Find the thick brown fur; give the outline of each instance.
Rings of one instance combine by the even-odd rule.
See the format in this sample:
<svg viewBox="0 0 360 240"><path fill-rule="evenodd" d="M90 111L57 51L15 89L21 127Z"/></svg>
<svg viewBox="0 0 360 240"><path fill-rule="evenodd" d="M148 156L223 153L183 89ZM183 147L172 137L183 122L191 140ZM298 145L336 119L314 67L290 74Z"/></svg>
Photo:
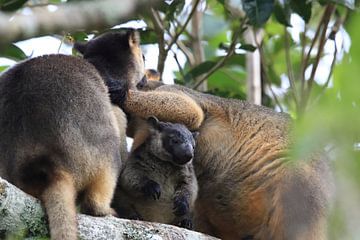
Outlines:
<svg viewBox="0 0 360 240"><path fill-rule="evenodd" d="M145 74L144 63L142 53L140 46L140 38L139 33L133 30L126 30L128 31L113 32L109 32L101 35L85 43L75 42L74 48L81 53L85 59L96 67L109 90L110 96L112 103L121 107L127 96L128 89L135 89L137 84L142 80Z"/></svg>
<svg viewBox="0 0 360 240"><path fill-rule="evenodd" d="M150 92L143 92L133 91L125 104L127 111L134 115L145 118L153 114L163 121L179 122L194 127L201 125L194 160L194 164L199 186L198 199L196 203L195 229L225 239L271 239L282 240L289 239L293 240L304 239L316 240L326 239L326 214L332 186L331 177L326 158L321 154L315 154L311 157L298 162L291 161L287 154L291 141L289 134L291 121L288 115L242 101L222 98L198 92L181 86L171 85L163 85ZM188 121L195 118L200 121ZM196 105L201 108L202 112L197 109ZM192 100L193 104L185 104Z"/></svg>
<svg viewBox="0 0 360 240"><path fill-rule="evenodd" d="M114 213L110 206L121 164L119 149L120 135L118 127L105 84L95 67L80 58L62 55L48 55L28 60L18 64L3 74L0 78L0 166L3 177L13 183L26 192L40 199L43 203L49 219L51 238L60 240L77 239L76 208L76 200L80 200L82 212L90 214L100 216Z"/></svg>
<svg viewBox="0 0 360 240"><path fill-rule="evenodd" d="M113 202L114 207L120 217L172 224L187 228L192 228L192 215L198 188L192 161L194 155L195 139L196 133L192 133L184 126L180 124L167 123L161 122L154 118L150 118L149 123L144 122L150 133L143 143L132 150L124 165Z"/></svg>

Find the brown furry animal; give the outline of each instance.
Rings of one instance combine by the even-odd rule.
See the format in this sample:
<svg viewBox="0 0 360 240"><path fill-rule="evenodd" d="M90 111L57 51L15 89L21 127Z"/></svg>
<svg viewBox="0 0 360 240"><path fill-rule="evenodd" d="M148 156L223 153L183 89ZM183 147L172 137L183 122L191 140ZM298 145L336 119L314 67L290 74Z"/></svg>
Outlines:
<svg viewBox="0 0 360 240"><path fill-rule="evenodd" d="M97 216L101 216L114 213L110 206L121 165L121 158L127 158L125 135L126 119L121 109L111 106L109 93L116 93L117 99L111 99L119 105L124 100L129 87L133 88L141 79L144 74L142 54L136 32L130 31L122 33L106 33L84 44L76 44L76 48L81 50L86 60L75 57L60 55L49 55L28 60L18 64L0 76L0 170L1 176L42 201L49 219L51 239L77 239L76 200L80 203L82 212ZM126 64L125 68L118 68Z"/></svg>
<svg viewBox="0 0 360 240"><path fill-rule="evenodd" d="M308 239L313 240L326 239L326 219L327 207L331 193L332 182L326 159L322 154L315 154L309 159L297 162L291 161L287 154L291 141L289 134L291 121L288 115L242 101L222 98L198 92L181 86L171 85L163 85L150 92L133 91L125 104L125 110L130 114L144 118L153 114L163 121L180 122L192 127L200 126L194 161L194 165L199 185L198 199L196 203L195 215L195 229L224 239L268 239L285 240ZM189 121L189 119L202 119L205 114L204 122L196 121ZM203 113L198 110L193 111L195 105L199 106Z"/></svg>
<svg viewBox="0 0 360 240"><path fill-rule="evenodd" d="M121 163L119 149L119 130L111 106L106 87L96 69L83 59L62 55L49 55L28 60L18 64L3 74L0 78L0 165L3 169L4 177L26 192L40 199L43 203L49 219L50 229L52 239L77 239L76 207L75 202L79 193L82 193L81 206L83 212L94 215L101 216L114 213L110 206Z"/></svg>
<svg viewBox="0 0 360 240"><path fill-rule="evenodd" d="M129 157L125 162L120 178L115 196L113 201L113 205L120 217L140 219L144 220L177 225L187 228L192 228L192 214L197 193L197 183L191 160L192 161L194 155L195 139L197 133L191 133L184 125L161 122L152 116L145 124L148 128L150 133L147 139L139 146L132 151Z"/></svg>
<svg viewBox="0 0 360 240"><path fill-rule="evenodd" d="M111 32L101 35L90 41L85 43L75 42L74 48L81 53L85 59L96 67L108 88L112 102L113 103L121 107L127 96L128 89L135 89L137 84L139 84L145 75L143 56L140 46L140 38L139 33L133 30L127 30L129 31Z"/></svg>

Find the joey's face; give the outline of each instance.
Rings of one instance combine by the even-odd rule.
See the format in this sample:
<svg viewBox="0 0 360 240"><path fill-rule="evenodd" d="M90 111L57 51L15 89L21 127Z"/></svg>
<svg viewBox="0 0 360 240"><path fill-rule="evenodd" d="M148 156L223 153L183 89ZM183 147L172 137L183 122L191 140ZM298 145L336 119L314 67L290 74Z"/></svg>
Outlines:
<svg viewBox="0 0 360 240"><path fill-rule="evenodd" d="M151 117L147 120L151 127L151 131L153 135L153 140L156 144L155 148L160 159L164 161L169 161L176 165L183 165L191 161L194 157L195 139L198 134L197 132L193 133L188 130L184 125L158 121L155 117Z"/></svg>
<svg viewBox="0 0 360 240"><path fill-rule="evenodd" d="M165 127L162 133L162 141L164 149L172 156L172 162L177 165L181 165L185 164L189 162L193 159L194 155L195 141L193 134L184 126L179 124L174 124L170 127Z"/></svg>

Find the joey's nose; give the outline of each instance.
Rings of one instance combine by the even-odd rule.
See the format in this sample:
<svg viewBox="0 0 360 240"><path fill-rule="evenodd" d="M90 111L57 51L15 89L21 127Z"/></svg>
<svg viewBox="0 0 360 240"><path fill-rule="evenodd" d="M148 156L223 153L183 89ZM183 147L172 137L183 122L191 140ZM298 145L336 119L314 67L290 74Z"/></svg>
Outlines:
<svg viewBox="0 0 360 240"><path fill-rule="evenodd" d="M184 149L178 156L177 163L180 164L185 164L190 161L191 161L194 156L193 149L191 148L186 148L188 149Z"/></svg>

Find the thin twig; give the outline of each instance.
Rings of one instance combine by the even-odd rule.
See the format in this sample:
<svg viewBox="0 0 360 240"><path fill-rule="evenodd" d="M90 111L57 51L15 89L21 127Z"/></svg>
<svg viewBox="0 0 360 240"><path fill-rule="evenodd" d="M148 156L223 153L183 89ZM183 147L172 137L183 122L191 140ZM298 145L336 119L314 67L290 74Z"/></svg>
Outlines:
<svg viewBox="0 0 360 240"><path fill-rule="evenodd" d="M319 95L323 95L323 94L327 88L330 82L333 72L336 62L337 55L338 51L337 46L335 40L334 42L334 46L335 50L334 48L333 58L330 68L329 74L327 79L325 83L322 88L322 93Z"/></svg>
<svg viewBox="0 0 360 240"><path fill-rule="evenodd" d="M160 16L157 11L155 11L152 7L150 16L152 21L154 25L154 30L157 35L158 39L159 54L158 59L158 63L157 70L160 74L160 79L164 70L165 61L167 56L167 53L165 49L164 31L164 27L160 18Z"/></svg>
<svg viewBox="0 0 360 240"><path fill-rule="evenodd" d="M167 54L170 50L173 44L176 43L180 35L183 33L191 19L197 8L197 7L201 0L197 0L192 8L192 9L186 20L184 24L179 31L175 33L175 35L172 39L172 40L169 44L166 50L166 52Z"/></svg>
<svg viewBox="0 0 360 240"><path fill-rule="evenodd" d="M280 109L281 113L282 112L284 111L281 105L279 100L276 95L271 86L271 82L269 80L269 74L267 70L267 65L265 56L264 51L262 47L255 37L256 48L257 47L258 49L260 54L260 58L262 67L263 74L263 78L271 93L276 104Z"/></svg>
<svg viewBox="0 0 360 240"><path fill-rule="evenodd" d="M299 103L297 95L296 87L295 83L293 70L292 68L292 64L290 56L290 55L289 34L288 34L286 26L284 28L285 46L285 55L287 67L289 83L290 83L291 93L292 94L297 110L299 107Z"/></svg>
<svg viewBox="0 0 360 240"><path fill-rule="evenodd" d="M240 34L243 30L243 27L246 21L243 19L237 31L235 31L233 36L231 44L229 47L227 54L222 58L205 74L199 79L195 82L192 88L195 89L196 89L207 79L215 72L224 65L227 60L235 53L235 48L237 43L237 39L238 39Z"/></svg>
<svg viewBox="0 0 360 240"><path fill-rule="evenodd" d="M177 28L182 28L182 24L178 19L174 19L174 21L177 25L176 29ZM187 30L186 31L186 27L183 32L186 34L187 34L191 41L192 38L193 40L193 37L191 33Z"/></svg>
<svg viewBox="0 0 360 240"><path fill-rule="evenodd" d="M325 83L322 87L320 94L317 97L313 102L312 105L318 102L325 93L327 89L331 79L336 62L336 59L338 51L337 48L336 43L334 40L334 45L335 49L333 55L333 59L331 64L330 69L328 76L328 77Z"/></svg>
<svg viewBox="0 0 360 240"><path fill-rule="evenodd" d="M303 62L301 70L302 70L302 76L305 80L305 72L308 62L310 58L311 53L320 34L322 28L321 28L327 15L328 15L328 10L329 6L327 6L327 7L324 11L324 13L320 21L319 20L319 25L318 25L316 30L315 35L311 43L308 53L307 53L305 58Z"/></svg>
<svg viewBox="0 0 360 240"><path fill-rule="evenodd" d="M263 67L263 71L265 76L264 75L264 79L267 84L267 86L271 93L276 104L280 109L281 112L285 112L284 111L280 103L280 102L272 88L271 85L270 81L268 80L268 76L266 76L268 73L264 71L265 67Z"/></svg>
<svg viewBox="0 0 360 240"><path fill-rule="evenodd" d="M61 40L58 48L57 53L59 53L62 46L66 38L66 34L64 34Z"/></svg>
<svg viewBox="0 0 360 240"><path fill-rule="evenodd" d="M302 70L306 67L305 64L305 56L306 40L307 26L305 23L304 28L304 30L302 35L301 36L301 45L302 49L301 54L301 71L300 76L301 74L300 93L300 103L301 101L301 97L303 96L305 85L305 73L304 75L305 70Z"/></svg>
<svg viewBox="0 0 360 240"><path fill-rule="evenodd" d="M177 47L181 50L186 57L191 67L195 66L194 65L195 60L193 55L192 53L185 45L182 41L178 40L176 43Z"/></svg>
<svg viewBox="0 0 360 240"><path fill-rule="evenodd" d="M178 60L177 55L174 51L172 51L173 53L174 58L177 64L178 68L179 71L181 76L182 76L183 79L185 79L185 75L182 67Z"/></svg>
<svg viewBox="0 0 360 240"><path fill-rule="evenodd" d="M331 17L335 9L335 5L331 4L329 4L327 9L327 14L325 18L324 19L323 26L323 30L320 37L317 55L314 62L309 80L308 79L307 90L306 92L303 100L303 104L302 109L306 109L306 105L309 99L309 98L314 80L315 74L322 54L324 49L325 44L327 40L326 34L328 25Z"/></svg>
<svg viewBox="0 0 360 240"><path fill-rule="evenodd" d="M193 66L195 61L194 56L191 51L189 51L182 41L178 39L176 43L177 47L183 52L187 59L191 67L192 66ZM169 36L173 39L174 37L169 30L170 29L165 29L165 30ZM169 42L168 45L170 44Z"/></svg>

